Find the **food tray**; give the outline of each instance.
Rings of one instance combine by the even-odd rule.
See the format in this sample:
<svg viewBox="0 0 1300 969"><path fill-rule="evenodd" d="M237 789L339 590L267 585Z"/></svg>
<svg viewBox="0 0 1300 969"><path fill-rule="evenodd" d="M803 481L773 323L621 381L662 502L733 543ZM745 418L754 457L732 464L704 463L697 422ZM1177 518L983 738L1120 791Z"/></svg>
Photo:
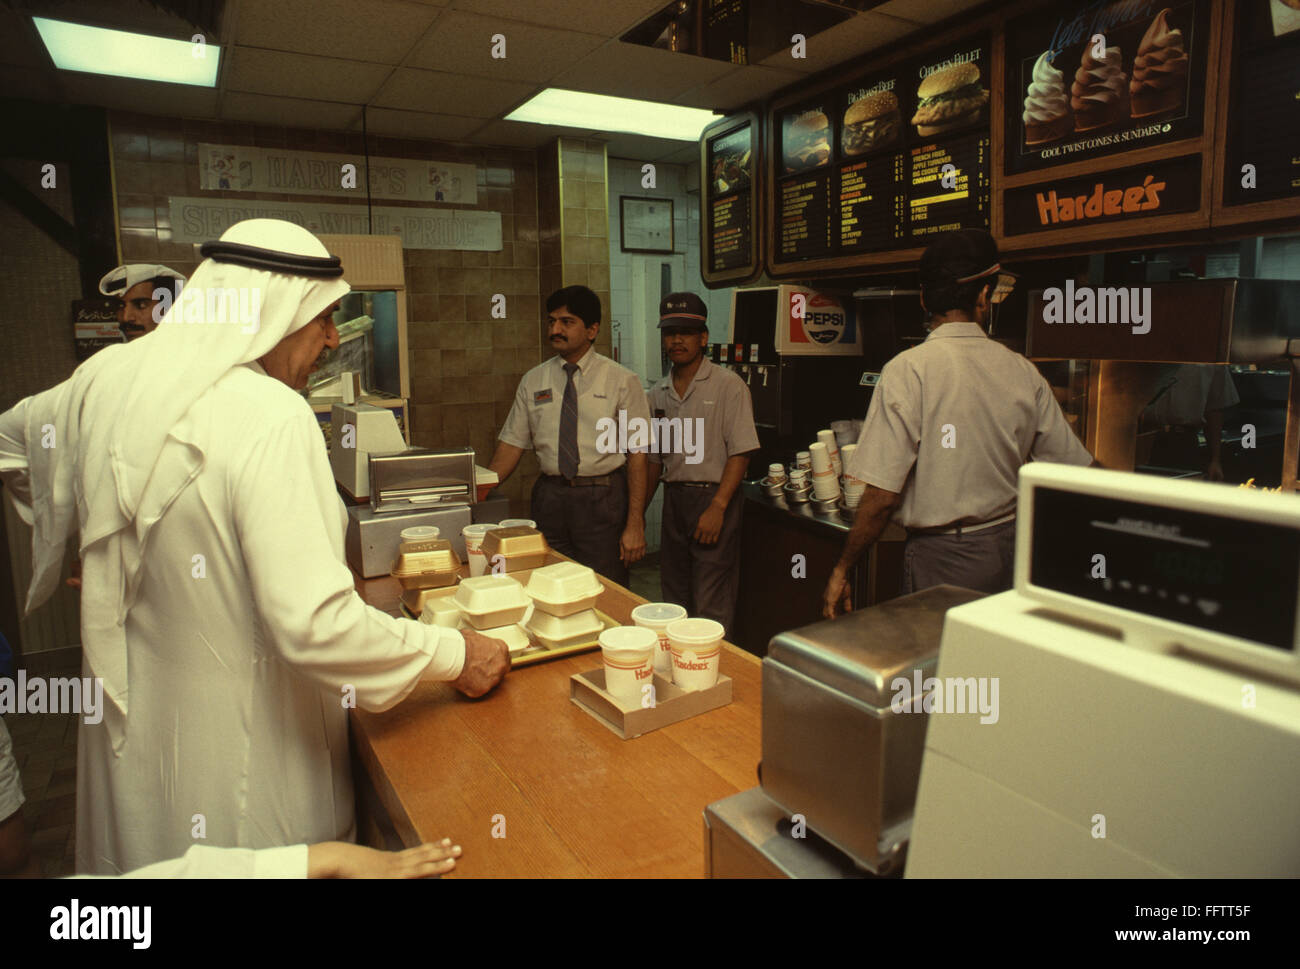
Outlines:
<svg viewBox="0 0 1300 969"><path fill-rule="evenodd" d="M512 667L525 666L550 660L600 649L597 637L588 642L576 644L559 649L547 649L539 644L529 635L535 645L512 657ZM596 613L602 624L602 629L623 625L597 608ZM456 586L430 592L429 598L454 595ZM419 616L410 609L404 600L400 608L405 617L418 621Z"/></svg>

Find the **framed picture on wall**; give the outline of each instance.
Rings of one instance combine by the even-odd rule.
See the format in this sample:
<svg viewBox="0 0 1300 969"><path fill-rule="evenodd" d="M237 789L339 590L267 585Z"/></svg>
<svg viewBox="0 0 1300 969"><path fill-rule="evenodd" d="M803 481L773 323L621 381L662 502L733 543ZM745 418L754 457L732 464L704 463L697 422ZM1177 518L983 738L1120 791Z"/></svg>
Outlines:
<svg viewBox="0 0 1300 969"><path fill-rule="evenodd" d="M669 253L674 251L673 200L667 199L620 196L621 251L628 252Z"/></svg>

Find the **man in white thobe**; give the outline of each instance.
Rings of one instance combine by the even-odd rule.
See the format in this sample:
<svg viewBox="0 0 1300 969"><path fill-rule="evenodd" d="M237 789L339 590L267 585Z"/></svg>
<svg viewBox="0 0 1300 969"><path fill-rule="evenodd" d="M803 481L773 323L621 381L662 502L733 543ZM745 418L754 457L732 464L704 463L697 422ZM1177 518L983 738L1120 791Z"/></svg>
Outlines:
<svg viewBox="0 0 1300 969"><path fill-rule="evenodd" d="M83 674L104 679L103 721L79 726L76 848L78 873L115 874L184 855L194 843L254 849L354 838L353 796L348 753L347 705L382 712L405 698L422 679L450 681L471 697L485 693L503 678L510 662L504 644L478 635L396 619L366 605L356 593L343 553L345 519L316 417L299 393L323 348L338 344L329 314L349 288L334 257L304 228L260 218L239 223L202 250L207 257L156 331L129 344L100 350L63 383L0 414L0 473L34 531L30 612L56 585L66 540L79 531L83 573L82 610Z"/></svg>

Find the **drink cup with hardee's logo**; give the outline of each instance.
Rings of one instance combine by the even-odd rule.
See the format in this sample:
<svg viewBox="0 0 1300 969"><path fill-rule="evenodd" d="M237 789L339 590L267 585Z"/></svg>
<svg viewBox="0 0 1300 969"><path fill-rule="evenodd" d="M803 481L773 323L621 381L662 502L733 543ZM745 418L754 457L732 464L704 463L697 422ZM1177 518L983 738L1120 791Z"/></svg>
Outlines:
<svg viewBox="0 0 1300 969"><path fill-rule="evenodd" d="M682 606L670 603L647 603L632 609L631 616L634 625L652 629L657 633L659 642L655 652L654 671L671 679L672 672L671 649L666 630L669 624L687 617L687 611Z"/></svg>
<svg viewBox="0 0 1300 969"><path fill-rule="evenodd" d="M604 663L606 693L630 702L640 701L642 694L642 686L652 683L654 672L654 654L658 646L658 636L654 630L640 626L625 626L606 629L598 636Z"/></svg>
<svg viewBox="0 0 1300 969"><path fill-rule="evenodd" d="M465 541L467 558L471 577L484 576L487 567L486 556L482 549L483 538L488 531L499 526L495 524L482 523L465 526L462 530L462 534Z"/></svg>
<svg viewBox="0 0 1300 969"><path fill-rule="evenodd" d="M702 618L689 618L675 621L666 628L672 651L674 683L688 692L707 689L715 685L718 679L724 627L716 621Z"/></svg>

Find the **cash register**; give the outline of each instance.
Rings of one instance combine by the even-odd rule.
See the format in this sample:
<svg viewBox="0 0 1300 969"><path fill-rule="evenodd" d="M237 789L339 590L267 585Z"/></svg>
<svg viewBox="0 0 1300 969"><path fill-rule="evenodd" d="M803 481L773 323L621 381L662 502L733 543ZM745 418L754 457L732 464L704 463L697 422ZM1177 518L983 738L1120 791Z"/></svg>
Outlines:
<svg viewBox="0 0 1300 969"><path fill-rule="evenodd" d="M1001 715L990 725L968 716L930 716L906 877L1300 876L1299 771L1300 734L1300 497L1118 472L1034 463L1021 471L1014 590L953 609L946 619L937 672L938 680L996 677Z"/></svg>
<svg viewBox="0 0 1300 969"><path fill-rule="evenodd" d="M705 811L706 868L715 876L851 877L902 873L904 877L1300 876L1300 770L1300 496L1034 462L1020 471L1015 588L992 597L941 587L781 635L764 661L762 786L708 806ZM886 693L910 676L914 688Z"/></svg>

